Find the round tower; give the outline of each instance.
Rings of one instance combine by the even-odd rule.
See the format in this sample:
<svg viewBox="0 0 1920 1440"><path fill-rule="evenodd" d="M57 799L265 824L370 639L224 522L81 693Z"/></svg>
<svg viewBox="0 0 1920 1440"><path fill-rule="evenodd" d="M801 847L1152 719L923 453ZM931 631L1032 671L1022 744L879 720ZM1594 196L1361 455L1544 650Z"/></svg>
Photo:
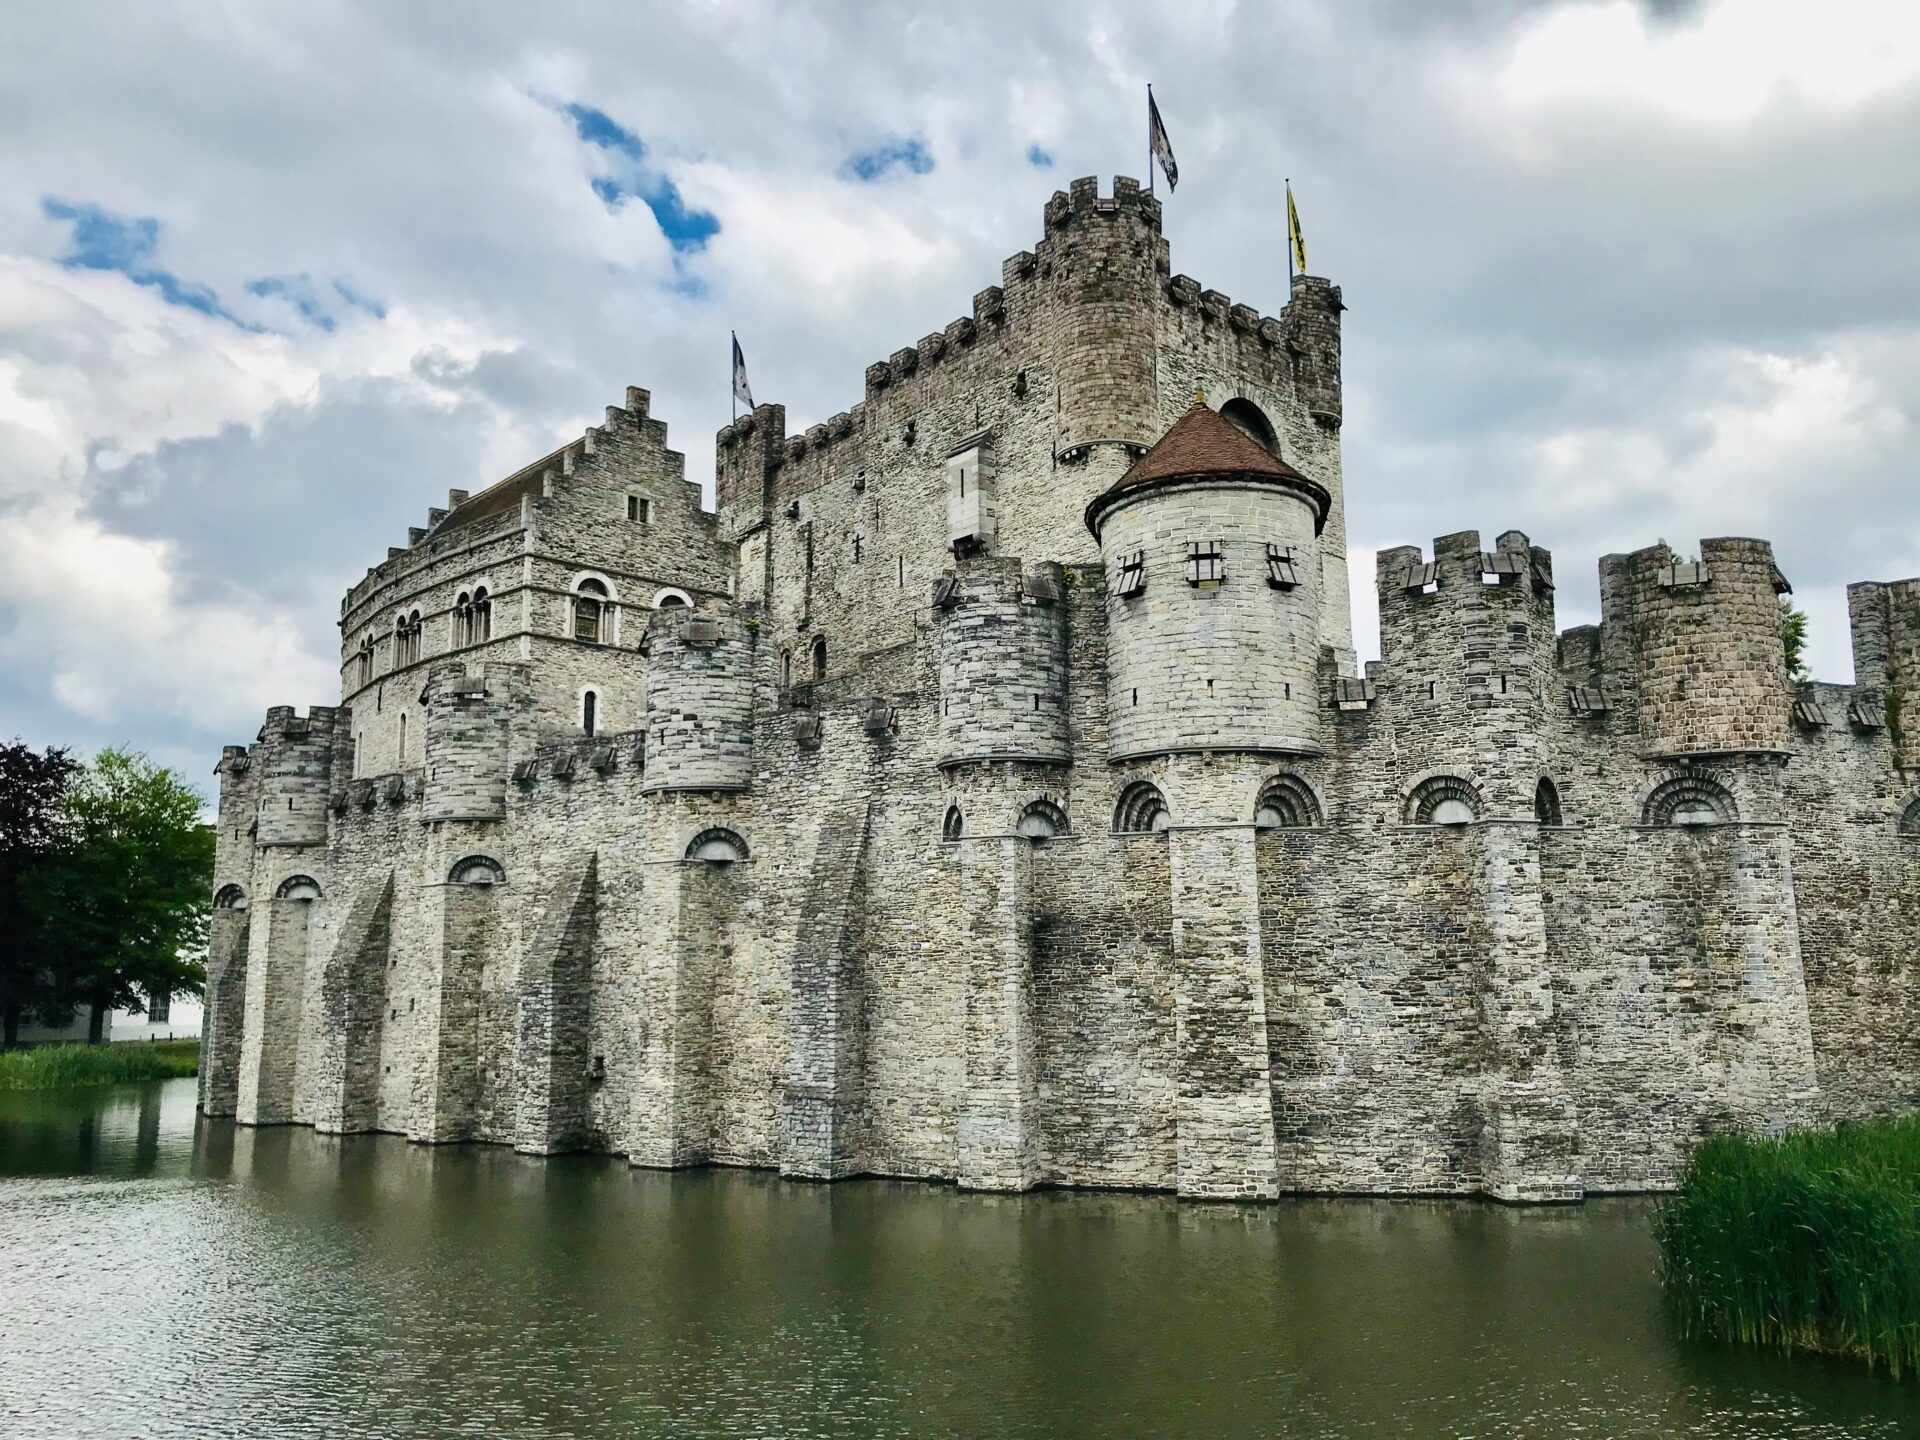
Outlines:
<svg viewBox="0 0 1920 1440"><path fill-rule="evenodd" d="M734 791L748 788L752 769L752 672L756 642L745 618L736 614L674 607L653 611L647 634L645 773L643 792L702 790Z"/></svg>
<svg viewBox="0 0 1920 1440"><path fill-rule="evenodd" d="M1056 193L1044 209L1045 236L1035 252L1053 310L1051 364L1057 390L1054 443L1059 466L1081 468L1077 480L1089 497L1110 485L1154 439L1160 428L1156 395L1156 316L1165 265L1159 203L1132 179L1117 176L1112 197L1100 197L1096 178L1075 179L1068 193Z"/></svg>
<svg viewBox="0 0 1920 1440"><path fill-rule="evenodd" d="M1086 519L1100 546L1107 579L1109 710L1112 759L1201 750L1315 753L1322 747L1318 684L1320 586L1317 541L1331 502L1327 490L1272 455L1198 400L1149 452L1087 508Z"/></svg>
<svg viewBox="0 0 1920 1440"><path fill-rule="evenodd" d="M330 707L312 706L307 717L298 717L291 706L269 708L256 755L258 766L258 824L256 842L259 846L318 846L327 842L328 801L336 711Z"/></svg>
<svg viewBox="0 0 1920 1440"><path fill-rule="evenodd" d="M512 730L517 717L524 728L531 728L531 701L523 671L517 666L495 664L469 668L458 660L432 666L420 700L425 710L423 820L498 820L504 817L511 758Z"/></svg>
<svg viewBox="0 0 1920 1440"><path fill-rule="evenodd" d="M1652 758L1787 749L1792 698L1787 673L1778 596L1786 587L1767 541L1722 538L1702 541L1698 562L1675 557L1664 543L1627 556L1624 569L1642 755Z"/></svg>
<svg viewBox="0 0 1920 1440"><path fill-rule="evenodd" d="M934 607L940 633L940 698L938 763L944 767L972 761L1012 759L1065 764L1071 756L1067 717L1067 638L1059 564L1042 564L1024 576L1019 561L981 557L963 563L958 573L935 582Z"/></svg>

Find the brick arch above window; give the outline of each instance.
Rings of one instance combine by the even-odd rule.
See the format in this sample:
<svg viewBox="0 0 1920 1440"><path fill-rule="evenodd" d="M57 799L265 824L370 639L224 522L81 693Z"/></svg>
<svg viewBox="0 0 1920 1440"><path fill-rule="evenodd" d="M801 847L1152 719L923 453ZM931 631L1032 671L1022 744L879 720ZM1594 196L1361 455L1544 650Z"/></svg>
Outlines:
<svg viewBox="0 0 1920 1440"><path fill-rule="evenodd" d="M1258 828L1313 828L1323 824L1323 811L1318 797L1310 785L1298 775L1283 773L1272 777L1263 785L1256 802L1254 821Z"/></svg>
<svg viewBox="0 0 1920 1440"><path fill-rule="evenodd" d="M1406 806L1407 823L1421 825L1463 825L1475 822L1481 814L1480 796L1472 783L1457 775L1442 774L1430 776L1418 783L1409 794Z"/></svg>
<svg viewBox="0 0 1920 1440"><path fill-rule="evenodd" d="M1709 776L1697 774L1683 774L1664 781L1650 792L1643 808L1642 823L1655 826L1680 826L1728 823L1738 819L1737 805L1730 791L1718 781Z"/></svg>

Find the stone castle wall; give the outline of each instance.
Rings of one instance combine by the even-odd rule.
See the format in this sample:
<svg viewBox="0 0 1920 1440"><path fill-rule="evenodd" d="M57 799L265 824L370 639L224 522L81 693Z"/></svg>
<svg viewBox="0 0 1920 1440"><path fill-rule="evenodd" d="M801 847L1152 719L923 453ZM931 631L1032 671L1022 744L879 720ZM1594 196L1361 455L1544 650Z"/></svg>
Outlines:
<svg viewBox="0 0 1920 1440"><path fill-rule="evenodd" d="M1156 203L1122 180L1106 198L1082 181L1046 206L1044 234L959 321L870 367L861 403L795 436L769 404L719 434L719 513L703 516L639 390L583 438L489 491L454 501L346 597L346 705L271 712L256 744L223 754L201 1105L244 1122L622 1154L638 1165L746 1164L819 1179L872 1172L1008 1190L1043 1184L1158 1187L1208 1199L1290 1192L1477 1193L1526 1202L1671 1185L1700 1134L1912 1109L1920 1100L1920 813L1900 705L1920 653L1920 582L1855 587L1857 685L1793 688L1784 670L1772 553L1761 541L1705 541L1698 566L1661 548L1602 560L1603 623L1557 633L1551 556L1517 531L1380 552L1382 660L1355 674L1346 608L1337 289L1305 276L1272 318L1171 273ZM1135 496L1090 532L1085 508L1191 404L1195 391L1332 494L1325 524L1289 493L1202 481ZM420 661L357 684L359 638L416 605L438 617L483 578L496 600L492 639L451 649L427 625ZM571 634L573 585L602 576L618 607L598 640ZM1225 585L1189 585L1187 541L1225 542ZM1294 552L1297 584L1269 584L1267 545ZM1145 591L1116 594L1116 569L1147 551Z"/></svg>

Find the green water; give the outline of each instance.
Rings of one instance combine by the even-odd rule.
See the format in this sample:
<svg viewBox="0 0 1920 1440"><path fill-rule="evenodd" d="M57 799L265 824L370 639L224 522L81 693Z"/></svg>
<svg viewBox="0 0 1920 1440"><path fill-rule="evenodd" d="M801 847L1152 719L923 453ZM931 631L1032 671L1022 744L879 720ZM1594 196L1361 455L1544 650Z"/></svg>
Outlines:
<svg viewBox="0 0 1920 1440"><path fill-rule="evenodd" d="M745 1172L649 1173L606 1159L533 1160L475 1146L432 1150L389 1138L326 1139L298 1129L252 1131L196 1120L191 1080L108 1090L0 1095L0 1436L439 1436L1903 1436L1920 1434L1920 1392L1834 1362L1793 1362L1676 1340L1659 1305L1646 1202L1601 1200L1576 1209L1512 1210L1479 1203L1293 1202L1258 1208L1178 1205L1164 1197L1053 1192L1002 1199L907 1183L796 1184Z"/></svg>

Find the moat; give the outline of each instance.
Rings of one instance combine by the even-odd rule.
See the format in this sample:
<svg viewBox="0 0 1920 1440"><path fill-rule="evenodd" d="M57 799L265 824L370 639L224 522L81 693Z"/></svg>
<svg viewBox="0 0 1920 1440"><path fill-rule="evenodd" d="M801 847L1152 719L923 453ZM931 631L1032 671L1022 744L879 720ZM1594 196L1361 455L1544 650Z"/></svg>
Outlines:
<svg viewBox="0 0 1920 1440"><path fill-rule="evenodd" d="M0 1325L0 1430L9 1435L572 1435L1845 1436L1911 1435L1916 1391L1837 1363L1785 1361L1678 1341L1660 1305L1647 1200L1593 1200L1580 1207L1519 1210L1478 1202L1289 1201L1258 1207L1183 1205L1159 1195L1052 1192L993 1197L916 1184L856 1181L826 1187L741 1171L646 1172L606 1158L528 1159L494 1147L417 1147L391 1137L328 1138L299 1127L253 1130L195 1118L193 1080L107 1090L0 1095L0 1251L7 1259L6 1321Z"/></svg>

